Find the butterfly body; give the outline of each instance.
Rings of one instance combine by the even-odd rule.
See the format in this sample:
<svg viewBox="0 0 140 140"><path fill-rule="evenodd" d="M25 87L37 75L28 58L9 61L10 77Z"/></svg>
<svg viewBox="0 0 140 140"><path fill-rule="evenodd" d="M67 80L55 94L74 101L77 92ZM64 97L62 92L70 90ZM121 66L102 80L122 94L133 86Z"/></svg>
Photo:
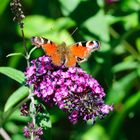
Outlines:
<svg viewBox="0 0 140 140"><path fill-rule="evenodd" d="M63 64L67 67L75 66L76 64L76 62L82 62L86 60L92 52L93 52L99 49L100 47L99 42L97 41L89 41L79 42L74 44L70 46L67 46L65 42L59 45L57 45L51 41L45 38L41 37L32 37L31 40L32 44L42 48L47 55L51 57L52 61L52 63L58 66L62 65Z"/></svg>

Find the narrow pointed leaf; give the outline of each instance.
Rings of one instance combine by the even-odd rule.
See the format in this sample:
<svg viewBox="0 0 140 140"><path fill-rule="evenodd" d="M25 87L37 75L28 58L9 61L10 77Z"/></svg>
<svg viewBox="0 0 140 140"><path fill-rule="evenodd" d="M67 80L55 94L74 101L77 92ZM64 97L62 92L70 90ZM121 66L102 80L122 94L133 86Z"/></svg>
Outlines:
<svg viewBox="0 0 140 140"><path fill-rule="evenodd" d="M25 76L24 78L24 73L20 71L10 67L0 67L0 73L4 74L5 75L18 82L21 84L24 82Z"/></svg>
<svg viewBox="0 0 140 140"><path fill-rule="evenodd" d="M13 93L12 94L8 99L6 103L4 108L4 112L6 112L7 111L19 102L23 100L27 95L28 97L28 88L24 86L23 86L18 89Z"/></svg>
<svg viewBox="0 0 140 140"><path fill-rule="evenodd" d="M11 53L6 56L6 57L15 56L25 56L21 53Z"/></svg>

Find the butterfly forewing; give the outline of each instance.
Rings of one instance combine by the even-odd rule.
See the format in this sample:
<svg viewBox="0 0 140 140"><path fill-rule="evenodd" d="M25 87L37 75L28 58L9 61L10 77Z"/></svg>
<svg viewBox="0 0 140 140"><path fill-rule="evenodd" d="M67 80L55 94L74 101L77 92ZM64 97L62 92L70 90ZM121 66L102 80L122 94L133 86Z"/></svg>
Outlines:
<svg viewBox="0 0 140 140"><path fill-rule="evenodd" d="M53 42L52 41L42 37L32 37L31 40L32 44L37 46L40 47L41 46L44 51L46 55L50 56L53 64L60 66L61 64L61 55L58 49L59 49L58 45L57 45Z"/></svg>
<svg viewBox="0 0 140 140"><path fill-rule="evenodd" d="M74 57L75 56L77 59L77 61L82 62L86 60L89 56L91 53L92 52L93 52L99 49L100 47L99 42L97 41L85 41L83 42L79 42L75 44L70 47L70 50Z"/></svg>

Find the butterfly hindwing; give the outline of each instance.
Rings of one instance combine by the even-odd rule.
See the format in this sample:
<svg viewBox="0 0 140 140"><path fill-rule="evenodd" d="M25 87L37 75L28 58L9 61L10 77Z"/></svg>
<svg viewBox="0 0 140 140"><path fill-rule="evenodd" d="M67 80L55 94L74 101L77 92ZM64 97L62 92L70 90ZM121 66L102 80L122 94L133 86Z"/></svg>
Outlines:
<svg viewBox="0 0 140 140"><path fill-rule="evenodd" d="M73 54L70 53L65 56L65 61L64 65L67 67L75 66L76 64L77 59L76 58Z"/></svg>
<svg viewBox="0 0 140 140"><path fill-rule="evenodd" d="M62 58L61 54L55 54L53 55L52 55L51 59L53 64L58 66L62 66L61 65L63 61L62 62Z"/></svg>

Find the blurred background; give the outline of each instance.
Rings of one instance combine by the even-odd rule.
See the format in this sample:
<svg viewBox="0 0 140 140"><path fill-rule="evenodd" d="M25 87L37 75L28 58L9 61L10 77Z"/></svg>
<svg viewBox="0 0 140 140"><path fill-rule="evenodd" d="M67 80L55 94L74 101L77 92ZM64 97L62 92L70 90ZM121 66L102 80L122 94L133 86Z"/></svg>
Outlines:
<svg viewBox="0 0 140 140"><path fill-rule="evenodd" d="M33 47L30 42L30 38L33 36L42 36L60 44L63 40L69 45L75 42L87 40L99 40L101 43L101 48L98 52L92 53L88 61L81 65L82 68L98 80L106 92L105 102L109 104L114 104L114 111L103 120L97 120L96 124L93 127L90 121L88 124L81 122L75 125L70 124L66 115L57 108L47 109L50 113L52 122L51 135L52 139L71 140L136 140L140 139L140 62L140 0L63 0L22 0L22 7L25 15L24 24L24 30L28 48L29 50ZM0 65L5 66L12 67L25 72L26 66L26 61L20 56L6 57L9 53L18 52L24 53L23 44L20 30L17 23L13 22L13 16L10 10L9 4L10 0L0 0ZM6 130L13 140L25 140L21 129L27 124L28 119L21 117L19 111L17 110L10 116L9 120L5 122L3 127ZM0 113L1 115L8 97L21 86L16 82L5 76L0 73ZM32 59L36 58L44 54L42 50L37 50L32 54ZM78 26L78 30L71 36L71 34Z"/></svg>

